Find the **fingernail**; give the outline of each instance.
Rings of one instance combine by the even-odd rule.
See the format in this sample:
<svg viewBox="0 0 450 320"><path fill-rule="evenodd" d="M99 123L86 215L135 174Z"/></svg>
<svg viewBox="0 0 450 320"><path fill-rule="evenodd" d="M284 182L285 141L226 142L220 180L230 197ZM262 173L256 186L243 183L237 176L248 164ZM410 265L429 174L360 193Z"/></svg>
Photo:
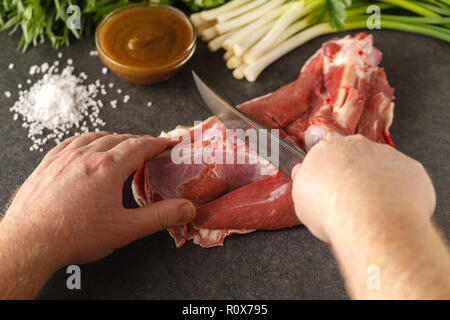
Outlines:
<svg viewBox="0 0 450 320"><path fill-rule="evenodd" d="M195 217L196 213L196 209L194 205L189 201L187 201L181 205L180 210L180 221L184 223L187 223L192 221Z"/></svg>

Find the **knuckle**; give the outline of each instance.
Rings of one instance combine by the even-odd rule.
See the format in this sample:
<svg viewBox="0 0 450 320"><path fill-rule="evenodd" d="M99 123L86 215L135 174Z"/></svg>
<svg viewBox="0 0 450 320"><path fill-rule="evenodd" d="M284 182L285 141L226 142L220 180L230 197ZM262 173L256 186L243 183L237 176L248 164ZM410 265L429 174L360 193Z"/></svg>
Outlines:
<svg viewBox="0 0 450 320"><path fill-rule="evenodd" d="M311 158L315 157L319 157L323 154L327 152L327 150L332 149L333 141L324 140L320 140L308 153L309 157Z"/></svg>
<svg viewBox="0 0 450 320"><path fill-rule="evenodd" d="M145 139L141 137L134 137L127 140L130 145L138 147L146 145L145 144Z"/></svg>
<svg viewBox="0 0 450 320"><path fill-rule="evenodd" d="M324 140L319 141L316 145L316 149L320 149L321 150L327 147L332 141Z"/></svg>
<svg viewBox="0 0 450 320"><path fill-rule="evenodd" d="M132 139L134 136L130 134L123 134L114 136L117 140L120 140L125 141L129 139Z"/></svg>
<svg viewBox="0 0 450 320"><path fill-rule="evenodd" d="M110 135L110 133L105 131L101 131L97 132L91 132L78 136L74 141L82 142L85 141L90 141L94 138L97 137L101 137L106 135Z"/></svg>
<svg viewBox="0 0 450 320"><path fill-rule="evenodd" d="M88 139L91 137L95 136L99 133L95 132L91 132L83 134L82 134L75 138L74 141L80 141Z"/></svg>
<svg viewBox="0 0 450 320"><path fill-rule="evenodd" d="M358 133L358 134L353 135L351 136L354 140L359 141L366 141L366 139L363 135Z"/></svg>
<svg viewBox="0 0 450 320"><path fill-rule="evenodd" d="M67 143L72 141L76 139L78 137L72 136L70 137L69 137L65 139L61 142L57 145L64 143Z"/></svg>
<svg viewBox="0 0 450 320"><path fill-rule="evenodd" d="M43 159L43 161L52 160L54 159L58 152L55 150L57 150L56 147L47 152Z"/></svg>
<svg viewBox="0 0 450 320"><path fill-rule="evenodd" d="M74 149L76 150L71 150L65 154L64 159L64 161L69 162L76 161L76 160L81 158L83 154L83 151L79 149Z"/></svg>
<svg viewBox="0 0 450 320"><path fill-rule="evenodd" d="M105 169L109 168L114 164L115 160L114 155L110 153L94 153L87 157L86 158L87 165L88 165L92 172L93 171L101 171Z"/></svg>
<svg viewBox="0 0 450 320"><path fill-rule="evenodd" d="M417 160L415 159L413 159L413 164L417 171L422 175L425 177L429 176L428 175L427 171L423 164Z"/></svg>
<svg viewBox="0 0 450 320"><path fill-rule="evenodd" d="M356 134L354 135L348 136L342 139L339 139L341 143L338 146L342 149L351 154L362 152L364 152L361 150L367 150L373 147L373 143L368 139L362 135L360 134Z"/></svg>
<svg viewBox="0 0 450 320"><path fill-rule="evenodd" d="M100 145L105 143L107 144L115 141L120 140L120 136L112 135L107 135L98 139L97 141Z"/></svg>
<svg viewBox="0 0 450 320"><path fill-rule="evenodd" d="M156 227L159 229L163 229L169 226L169 213L167 209L164 205L160 205L156 207L155 207Z"/></svg>
<svg viewBox="0 0 450 320"><path fill-rule="evenodd" d="M355 135L350 135L343 138L339 139L340 140L338 144L342 146L361 146L368 142L368 141L365 137L360 134L353 134Z"/></svg>
<svg viewBox="0 0 450 320"><path fill-rule="evenodd" d="M97 132L90 132L82 135L79 137L90 137L100 135L111 134L110 132L106 131L99 131Z"/></svg>
<svg viewBox="0 0 450 320"><path fill-rule="evenodd" d="M43 166L45 167L49 166L58 159L58 155L56 153L54 154L47 153L44 157L41 162L37 168L41 167L39 166Z"/></svg>

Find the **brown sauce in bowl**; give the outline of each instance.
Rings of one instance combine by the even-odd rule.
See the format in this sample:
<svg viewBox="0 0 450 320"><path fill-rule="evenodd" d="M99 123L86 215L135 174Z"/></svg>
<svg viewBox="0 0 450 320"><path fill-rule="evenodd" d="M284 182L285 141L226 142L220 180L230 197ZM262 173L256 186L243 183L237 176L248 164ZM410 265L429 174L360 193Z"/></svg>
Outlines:
<svg viewBox="0 0 450 320"><path fill-rule="evenodd" d="M164 7L150 6L140 6L127 9L112 16L105 22L98 34L98 43L102 50L100 57L104 63L120 76L126 75L127 80L139 83L145 83L141 81L132 81L138 79L133 74L139 77L146 73L158 73L171 71L180 64L184 63L183 59L190 55L195 39L193 28L188 19L175 11Z"/></svg>

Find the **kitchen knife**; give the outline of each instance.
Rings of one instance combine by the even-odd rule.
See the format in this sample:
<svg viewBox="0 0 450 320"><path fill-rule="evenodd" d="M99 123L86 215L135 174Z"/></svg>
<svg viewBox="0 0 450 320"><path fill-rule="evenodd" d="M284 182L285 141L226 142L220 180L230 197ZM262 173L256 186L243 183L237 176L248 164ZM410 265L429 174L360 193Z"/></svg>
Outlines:
<svg viewBox="0 0 450 320"><path fill-rule="evenodd" d="M200 95L212 113L218 117L225 125L229 129L242 129L245 131L249 129L263 130L267 134L257 135L258 139L268 139L265 141L258 141L258 146L265 146L268 151L264 153L259 154L270 162L288 177L291 177L292 170L295 165L303 161L305 157L305 153L299 148L293 144L275 134L241 111L230 104L208 87L197 75L193 70L192 72L194 80ZM270 155L274 152L278 151L278 166ZM273 145L277 146L280 150L270 150Z"/></svg>

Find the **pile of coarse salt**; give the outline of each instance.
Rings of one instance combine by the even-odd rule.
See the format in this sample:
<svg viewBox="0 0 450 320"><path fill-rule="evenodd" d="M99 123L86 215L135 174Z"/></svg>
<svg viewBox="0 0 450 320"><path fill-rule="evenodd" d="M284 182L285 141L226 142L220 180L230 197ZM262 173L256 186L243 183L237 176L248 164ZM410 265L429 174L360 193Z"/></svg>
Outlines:
<svg viewBox="0 0 450 320"><path fill-rule="evenodd" d="M29 70L29 76L43 75L41 79L37 80L28 90L22 90L23 84L17 84L19 98L10 110L14 113L14 120L22 119L22 127L28 128L28 137L34 142L29 151L38 150L42 152L45 144L50 141L54 141L58 145L66 136L83 134L93 130L98 132L100 127L105 126L105 122L99 116L100 110L105 105L98 96L107 96L107 90L114 88L114 83L110 82L107 87L98 80L90 84L84 84L88 77L84 71L74 76L73 59L68 58L66 67L59 72L60 61L56 59L51 65L46 62L40 65L32 65ZM112 109L116 109L118 105L118 99L113 99L108 102ZM125 94L122 101L125 105L131 99L130 95ZM98 56L97 50L89 51L89 56ZM10 91L5 91L4 95L9 99L12 95ZM103 66L102 75L108 74L108 70ZM122 90L117 87L116 93L121 96ZM12 71L14 64L10 63L7 68ZM26 83L31 85L33 81L27 78ZM57 56L60 60L63 55L60 51ZM151 106L151 101L146 105Z"/></svg>
<svg viewBox="0 0 450 320"><path fill-rule="evenodd" d="M100 100L96 100L97 93L105 87L98 82L94 84L83 84L87 77L83 72L78 76L73 74L74 68L68 59L68 65L59 72L58 64L50 65L46 62L40 66L34 66L30 68L30 74L44 73L42 78L34 83L28 90L19 91L19 99L10 110L14 113L14 120L23 119L22 127L28 128L28 136L34 144L29 149L43 151L42 146L48 141L52 140L59 144L65 135L69 135L71 129L76 129L75 135L89 132L90 126L99 132L99 126L104 126L105 122L99 117L100 109L104 104Z"/></svg>

